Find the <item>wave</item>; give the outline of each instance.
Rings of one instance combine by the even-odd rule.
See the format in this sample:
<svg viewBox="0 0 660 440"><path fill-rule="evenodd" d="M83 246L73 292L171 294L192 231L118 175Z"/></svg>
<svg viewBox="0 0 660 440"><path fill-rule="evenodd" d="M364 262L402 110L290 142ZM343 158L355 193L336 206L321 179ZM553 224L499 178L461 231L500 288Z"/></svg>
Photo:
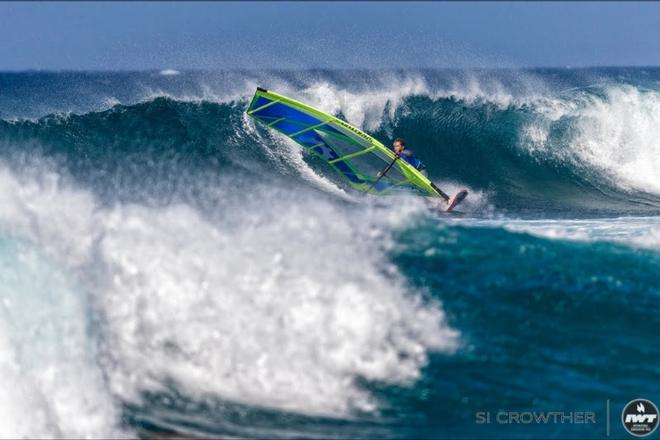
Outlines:
<svg viewBox="0 0 660 440"><path fill-rule="evenodd" d="M9 436L134 436L129 430L140 426L159 432L169 427L178 433L273 437L280 427L309 436L308 423L313 419L319 436L342 429L365 436L393 434L409 415L420 380L429 380L425 369L435 360L436 380L453 380L452 362L470 362L473 340L464 337L465 315L445 316L444 302L474 297L470 311L482 310L480 292L508 272L535 265L526 252L538 253L548 259L578 251L589 256L570 276L588 280L587 264L607 272L611 260L626 257L625 271L647 272L650 286L657 282L655 272L647 270L658 258L633 250L584 247L526 237L522 232L573 240L610 241L655 248L647 233L656 220L584 221L515 221L472 220L437 222L415 199L389 207L338 203L312 189L295 191L265 186L249 197L225 192L226 181L204 182L208 192L195 195L208 203L157 205L102 201L48 164L35 162L21 171L0 166L0 278L0 365L6 373L0 383L8 392L0 398L0 408L10 408L14 423L1 426ZM444 273L455 258L464 277L473 277L476 268L483 272L483 286L471 288L467 283L448 283ZM623 272L608 278L607 298L627 298L614 290L631 274ZM509 248L514 260L496 259L492 273L483 257ZM400 403L395 420L379 419L379 414ZM434 402L445 409L442 392ZM462 295L447 295L461 285ZM514 285L516 276L505 277Z"/></svg>
<svg viewBox="0 0 660 440"><path fill-rule="evenodd" d="M657 91L620 84L564 90L567 80L552 88L527 74L489 80L487 72L467 78L457 74L434 82L434 73L317 73L250 75L233 88L209 85L213 77L151 73L102 76L69 75L67 81L94 92L78 113L59 104L29 105L36 113L59 106L52 114L31 119L7 117L0 122L0 327L0 410L13 416L0 427L0 436L55 437L133 436L141 428L202 435L327 437L338 433L350 437L456 437L469 421L463 401L480 408L519 404L543 396L546 407L558 407L571 400L588 409L608 398L625 401L631 388L630 378L616 373L623 352L634 365L657 365L652 341L638 340L654 333L638 324L653 321L648 304L657 294L658 218L574 219L583 216L658 213L655 130ZM286 140L253 124L244 112L256 81L343 116L382 139L405 136L441 185L467 186L482 198L468 218L437 220L419 200L377 201L353 195L323 167ZM585 339L585 326L598 329L604 315L613 324ZM529 212L543 215L543 220L514 220L499 213L520 217ZM126 80L128 92L97 84ZM518 378L515 384L492 379L513 374ZM561 434L584 435L567 424ZM9 115L6 97L0 97L2 115ZM514 398L509 387L524 383ZM54 80L40 77L46 90ZM564 383L548 396L549 385ZM632 388L649 386L640 379ZM551 219L562 212L570 219Z"/></svg>
<svg viewBox="0 0 660 440"><path fill-rule="evenodd" d="M486 204L502 212L533 213L649 214L657 212L660 202L658 121L659 92L622 85L573 90L560 95L507 95L501 86L477 86L475 80L445 89L432 89L423 77L404 77L396 81L397 88L350 90L324 80L313 81L294 95L359 125L387 143L393 137L405 137L426 164L431 178L450 188L464 186L488 200ZM235 96L227 102L194 101L160 97L132 105L116 105L107 111L79 114L55 114L36 120L0 121L0 143L5 144L5 155L33 150L63 162L73 176L109 193L132 193L158 188L165 194L170 194L173 176L182 180L183 176L243 174L231 178L231 185L246 188L251 180L281 185L285 179L312 185L334 194L343 194L340 183L324 167L306 162L298 148L261 128L256 128L244 113L248 97Z"/></svg>
<svg viewBox="0 0 660 440"><path fill-rule="evenodd" d="M461 183L489 195L489 202L498 208L515 212L540 211L547 215L553 212L588 213L655 213L660 206L657 153L660 146L655 132L660 125L655 107L660 97L657 92L640 92L635 88L608 88L604 97L580 94L567 100L546 100L503 107L489 102L468 103L454 98L411 97L405 101L394 116L384 121L375 135L386 139L403 135L426 162L431 177L435 180ZM619 117L620 113L635 115L627 118ZM607 126L609 131L600 129Z"/></svg>
<svg viewBox="0 0 660 440"><path fill-rule="evenodd" d="M17 421L32 420L35 409L44 412L44 423L31 423L27 436L75 436L122 435L115 401L141 406L147 393L166 393L173 383L180 394L194 400L218 399L297 412L338 417L354 411L373 411L378 403L359 380L405 385L418 380L431 352L452 352L458 345L458 333L447 325L440 304L409 288L393 266L388 267L375 237L396 224L399 214L383 217L362 213L347 216L348 206L329 203L314 196L273 190L246 199L224 195L211 213L180 202L162 207L127 202L104 206L89 190L77 189L47 165L34 164L32 169L19 173L0 166L0 192L4 201L0 215L2 279L17 279L0 287L4 303L0 323L0 356L10 359L10 375L1 381L9 399L18 399L14 411ZM35 391L19 399L12 384ZM8 434L17 435L18 427L5 424ZM67 401L67 407L56 403L53 399ZM65 390L53 375L66 382ZM85 415L86 424L74 423ZM0 398L2 408L10 403Z"/></svg>

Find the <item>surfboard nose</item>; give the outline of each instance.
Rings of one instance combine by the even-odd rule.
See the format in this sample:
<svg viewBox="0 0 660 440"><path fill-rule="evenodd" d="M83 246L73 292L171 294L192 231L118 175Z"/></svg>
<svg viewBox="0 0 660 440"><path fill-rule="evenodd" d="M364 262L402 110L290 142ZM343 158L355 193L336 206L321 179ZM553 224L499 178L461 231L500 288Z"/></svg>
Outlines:
<svg viewBox="0 0 660 440"><path fill-rule="evenodd" d="M448 202L448 205L445 211L448 212L452 211L453 209L467 197L468 193L469 192L465 189L458 191Z"/></svg>

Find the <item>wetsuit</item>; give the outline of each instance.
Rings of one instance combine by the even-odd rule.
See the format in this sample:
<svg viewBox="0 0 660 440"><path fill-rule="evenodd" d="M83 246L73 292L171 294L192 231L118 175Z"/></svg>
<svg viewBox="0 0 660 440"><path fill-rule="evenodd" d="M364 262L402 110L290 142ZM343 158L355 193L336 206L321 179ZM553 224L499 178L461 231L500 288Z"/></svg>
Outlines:
<svg viewBox="0 0 660 440"><path fill-rule="evenodd" d="M413 151L407 148L403 151L406 152L412 153L411 157L401 153L400 157L408 163L420 171L425 169L425 165L418 159L415 156Z"/></svg>

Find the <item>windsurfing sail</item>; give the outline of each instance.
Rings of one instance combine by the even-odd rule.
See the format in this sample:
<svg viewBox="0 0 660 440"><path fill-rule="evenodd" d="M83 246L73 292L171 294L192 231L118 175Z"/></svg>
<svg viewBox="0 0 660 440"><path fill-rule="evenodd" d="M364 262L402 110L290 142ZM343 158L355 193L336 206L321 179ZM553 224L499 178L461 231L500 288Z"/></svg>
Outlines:
<svg viewBox="0 0 660 440"><path fill-rule="evenodd" d="M372 137L338 118L292 99L258 87L247 111L248 115L262 124L279 132L293 140L303 147L305 151L313 154L327 163L354 189L370 194L385 195L407 192L429 197L440 197L446 200L450 198L414 167L403 160L398 160L394 152Z"/></svg>

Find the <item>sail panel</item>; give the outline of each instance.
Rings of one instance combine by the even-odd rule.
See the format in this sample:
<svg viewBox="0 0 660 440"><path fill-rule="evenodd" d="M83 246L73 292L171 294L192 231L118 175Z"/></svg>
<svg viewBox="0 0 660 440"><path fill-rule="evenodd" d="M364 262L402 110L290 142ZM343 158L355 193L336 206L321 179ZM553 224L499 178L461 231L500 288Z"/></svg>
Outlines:
<svg viewBox="0 0 660 440"><path fill-rule="evenodd" d="M287 97L258 88L247 112L252 117L259 122L285 135L299 144L307 151L327 162L352 187L360 191L382 195L404 192L413 192L423 196L439 197L438 193L427 178L405 161L398 159L384 176L379 177L380 173L396 158L395 154L375 139L344 121Z"/></svg>

